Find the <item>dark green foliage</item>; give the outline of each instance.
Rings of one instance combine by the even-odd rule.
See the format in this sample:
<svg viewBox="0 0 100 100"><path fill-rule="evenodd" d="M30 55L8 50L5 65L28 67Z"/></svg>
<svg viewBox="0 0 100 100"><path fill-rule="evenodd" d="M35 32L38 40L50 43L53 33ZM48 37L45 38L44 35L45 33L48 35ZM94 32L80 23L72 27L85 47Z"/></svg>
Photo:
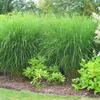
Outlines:
<svg viewBox="0 0 100 100"><path fill-rule="evenodd" d="M44 0L47 1L47 4L45 5L47 9L48 6L48 9L51 9L47 11L50 11L55 14L63 15L70 14L79 14L84 15L82 14L86 15L90 15L89 16L93 13L91 12L96 12L97 11L96 8L95 4L93 0Z"/></svg>
<svg viewBox="0 0 100 100"><path fill-rule="evenodd" d="M83 2L83 6L82 11L84 15L92 15L93 12L96 12L96 7L94 3L93 4L92 0L84 0Z"/></svg>
<svg viewBox="0 0 100 100"><path fill-rule="evenodd" d="M30 11L34 11L35 13L36 6L33 1L29 0L30 1L26 0L13 0L12 4L13 8L14 11L21 12Z"/></svg>
<svg viewBox="0 0 100 100"><path fill-rule="evenodd" d="M48 8L49 10L50 8L50 12L51 11L55 14L63 15L67 14L78 13L81 11L82 5L83 5L82 0L44 0L47 2Z"/></svg>
<svg viewBox="0 0 100 100"><path fill-rule="evenodd" d="M12 7L13 9L11 2L14 0L0 0L0 14L3 13L7 13L12 11Z"/></svg>
<svg viewBox="0 0 100 100"><path fill-rule="evenodd" d="M43 14L52 13L56 15L56 14L60 15L73 14L80 14L91 15L92 12L95 12L99 10L95 8L98 7L99 3L94 3L94 1L92 0L43 0L43 3L41 3L42 1L40 0L39 5L38 7L34 2L35 1L19 0L0 0L0 14L5 13L11 12L14 11L20 12L27 11L31 11L37 14L41 14L41 13Z"/></svg>

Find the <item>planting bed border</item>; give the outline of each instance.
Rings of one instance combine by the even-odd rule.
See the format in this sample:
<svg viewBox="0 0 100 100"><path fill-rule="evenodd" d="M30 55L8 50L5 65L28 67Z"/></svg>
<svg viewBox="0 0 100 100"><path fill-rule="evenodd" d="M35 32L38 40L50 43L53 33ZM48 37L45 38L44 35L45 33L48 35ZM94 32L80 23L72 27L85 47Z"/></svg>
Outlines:
<svg viewBox="0 0 100 100"><path fill-rule="evenodd" d="M0 88L4 88L13 89L20 91L22 90L34 92L39 93L43 93L55 95L70 96L70 95L73 96L83 96L96 97L100 97L100 95L98 95L94 96L93 94L89 92L84 90L85 91L75 91L70 84L62 85L48 86L46 86L40 89L37 89L30 84L30 82L24 79L15 79L17 80L13 79L10 79L6 77L1 75L0 78Z"/></svg>

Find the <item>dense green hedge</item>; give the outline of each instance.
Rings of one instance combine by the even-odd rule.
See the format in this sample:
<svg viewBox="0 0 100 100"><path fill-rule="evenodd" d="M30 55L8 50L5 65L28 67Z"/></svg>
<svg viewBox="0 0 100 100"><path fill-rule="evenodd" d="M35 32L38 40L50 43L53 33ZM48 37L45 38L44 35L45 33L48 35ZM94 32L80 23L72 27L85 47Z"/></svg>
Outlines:
<svg viewBox="0 0 100 100"><path fill-rule="evenodd" d="M15 15L11 16L0 16L0 63L1 71L16 75L19 75L23 68L25 68L27 65L28 60L34 56L38 55L42 55L46 57L47 59L47 64L51 65L53 64L58 65L62 72L66 75L68 75L68 73L75 72L75 69L78 68L81 58L85 58L87 59L92 56L91 55L92 51L94 47L93 44L94 32L96 28L96 23L93 22L92 19L83 16L63 17L58 18L54 17L43 17L45 16L40 17L32 15Z"/></svg>

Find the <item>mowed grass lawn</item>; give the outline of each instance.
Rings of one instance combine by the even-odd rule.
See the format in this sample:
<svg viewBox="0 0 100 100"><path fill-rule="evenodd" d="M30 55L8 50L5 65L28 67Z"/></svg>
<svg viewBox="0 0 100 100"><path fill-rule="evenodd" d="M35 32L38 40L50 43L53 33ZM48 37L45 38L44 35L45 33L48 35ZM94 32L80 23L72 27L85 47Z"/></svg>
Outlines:
<svg viewBox="0 0 100 100"><path fill-rule="evenodd" d="M20 91L11 90L5 89L0 88L0 100L100 100L99 98L89 98L79 97L65 96L66 97L62 96L56 96L43 94L39 94L30 92Z"/></svg>

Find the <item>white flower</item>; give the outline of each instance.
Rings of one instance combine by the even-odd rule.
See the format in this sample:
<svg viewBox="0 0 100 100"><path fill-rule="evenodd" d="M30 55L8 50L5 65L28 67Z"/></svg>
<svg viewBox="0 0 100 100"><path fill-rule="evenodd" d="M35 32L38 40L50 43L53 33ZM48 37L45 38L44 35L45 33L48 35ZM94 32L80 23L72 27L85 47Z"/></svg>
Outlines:
<svg viewBox="0 0 100 100"><path fill-rule="evenodd" d="M99 52L97 56L100 56L100 52Z"/></svg>
<svg viewBox="0 0 100 100"><path fill-rule="evenodd" d="M97 30L95 32L96 35L94 39L96 40L94 40L95 42L100 44L100 15L96 14L97 13L92 13L93 18L97 20L98 24Z"/></svg>
<svg viewBox="0 0 100 100"><path fill-rule="evenodd" d="M100 31L98 30L96 30L95 33L98 34L100 33Z"/></svg>
<svg viewBox="0 0 100 100"><path fill-rule="evenodd" d="M93 18L94 18L98 21L100 22L100 16L97 14L93 12L92 14Z"/></svg>

